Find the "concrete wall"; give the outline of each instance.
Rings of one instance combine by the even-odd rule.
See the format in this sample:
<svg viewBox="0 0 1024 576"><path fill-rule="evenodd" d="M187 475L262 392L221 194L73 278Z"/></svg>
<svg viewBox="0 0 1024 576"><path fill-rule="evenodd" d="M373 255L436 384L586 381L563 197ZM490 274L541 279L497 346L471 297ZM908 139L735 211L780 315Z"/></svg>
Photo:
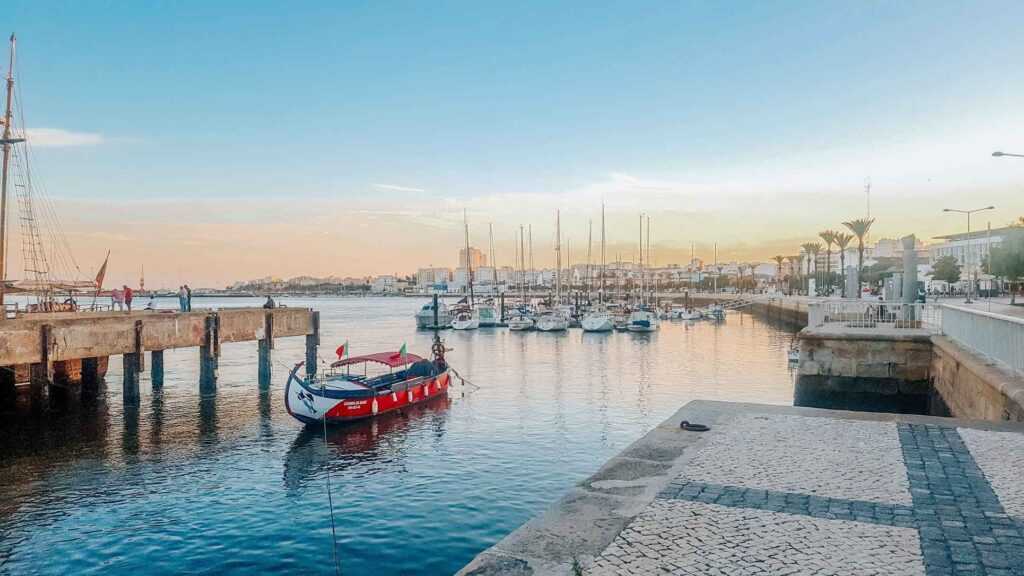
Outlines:
<svg viewBox="0 0 1024 576"><path fill-rule="evenodd" d="M856 335L822 334L806 329L800 336L800 360L793 402L799 406L908 413L931 413L931 382L932 346L928 335Z"/></svg>
<svg viewBox="0 0 1024 576"><path fill-rule="evenodd" d="M794 404L801 406L954 416L960 418L994 421L1024 421L1024 375L959 345L945 337L919 333L903 335L888 333L839 334L833 331L805 329L800 335L801 355L794 395Z"/></svg>
<svg viewBox="0 0 1024 576"><path fill-rule="evenodd" d="M1024 376L998 363L971 351L941 335L933 337L932 371L934 388L943 399L952 415L957 417L995 421L1024 421Z"/></svg>

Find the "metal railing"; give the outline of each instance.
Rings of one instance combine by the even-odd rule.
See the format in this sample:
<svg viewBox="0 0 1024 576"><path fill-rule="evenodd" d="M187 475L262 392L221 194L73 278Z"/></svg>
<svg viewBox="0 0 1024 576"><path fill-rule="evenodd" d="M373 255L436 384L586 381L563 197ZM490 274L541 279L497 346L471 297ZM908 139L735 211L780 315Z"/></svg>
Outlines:
<svg viewBox="0 0 1024 576"><path fill-rule="evenodd" d="M932 333L938 333L941 329L942 307L936 304L924 303L908 303L856 300L828 300L808 303L808 326L814 328L888 329L905 330L910 329L925 330Z"/></svg>
<svg viewBox="0 0 1024 576"><path fill-rule="evenodd" d="M942 334L961 345L992 358L1017 371L1024 372L1024 319L951 305L943 305L941 324Z"/></svg>

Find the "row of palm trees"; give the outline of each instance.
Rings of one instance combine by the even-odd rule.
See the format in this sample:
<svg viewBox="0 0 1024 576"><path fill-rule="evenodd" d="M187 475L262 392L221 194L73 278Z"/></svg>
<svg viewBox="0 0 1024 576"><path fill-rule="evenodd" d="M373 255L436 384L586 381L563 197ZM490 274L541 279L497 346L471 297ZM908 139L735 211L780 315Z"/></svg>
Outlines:
<svg viewBox="0 0 1024 576"><path fill-rule="evenodd" d="M831 258L833 245L838 249L840 254L841 270L841 286L845 286L845 256L846 250L851 241L856 237L858 254L858 279L863 275L864 241L874 222L874 218L860 218L842 223L851 232L839 231L830 229L822 231L818 235L825 244L826 264L826 276L829 280L826 289L827 294L832 294L831 275ZM808 278L811 273L811 263L822 250L822 244L818 242L809 242L800 245L807 256L806 267ZM801 256L787 256L777 255L772 258L778 265L778 275L781 279L783 262L788 261L792 269L799 275L802 271L798 269ZM857 298L859 298L861 290L858 282Z"/></svg>

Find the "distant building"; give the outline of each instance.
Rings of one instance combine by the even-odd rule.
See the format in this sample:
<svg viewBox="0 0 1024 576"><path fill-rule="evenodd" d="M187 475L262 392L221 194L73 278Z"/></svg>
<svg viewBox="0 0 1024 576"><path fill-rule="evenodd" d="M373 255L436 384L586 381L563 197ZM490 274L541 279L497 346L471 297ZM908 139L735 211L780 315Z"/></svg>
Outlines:
<svg viewBox="0 0 1024 576"><path fill-rule="evenodd" d="M421 268L417 271L416 278L416 282L418 286L427 288L433 286L443 284L447 284L451 278L451 271L447 268L442 268L431 267L427 268Z"/></svg>
<svg viewBox="0 0 1024 576"><path fill-rule="evenodd" d="M392 275L383 275L375 278L371 284L371 292L379 294L392 293L397 293L400 289L397 278Z"/></svg>
<svg viewBox="0 0 1024 576"><path fill-rule="evenodd" d="M945 242L931 245L928 250L930 264L941 258L948 256L953 256L961 267L961 276L965 279L969 276L977 278L987 273L985 266L992 248L997 247L1007 240L1019 235L1024 235L1024 227L1016 227L1012 226L988 230L973 231L969 234L965 233L953 234L935 237Z"/></svg>
<svg viewBox="0 0 1024 576"><path fill-rule="evenodd" d="M487 259L483 252L473 247L469 247L468 252L469 256L468 261L471 268L476 269L487 265ZM467 266L467 249L463 248L459 250L459 267L464 268Z"/></svg>

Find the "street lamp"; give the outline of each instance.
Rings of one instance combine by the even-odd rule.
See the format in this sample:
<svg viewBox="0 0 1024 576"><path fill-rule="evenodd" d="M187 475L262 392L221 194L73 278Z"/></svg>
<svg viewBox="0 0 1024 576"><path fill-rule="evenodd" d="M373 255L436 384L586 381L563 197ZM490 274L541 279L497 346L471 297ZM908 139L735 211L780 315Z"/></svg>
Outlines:
<svg viewBox="0 0 1024 576"><path fill-rule="evenodd" d="M971 243L970 232L971 234L971 227L970 220L971 214L988 210L992 210L996 207L990 205L986 207L968 210L943 208L943 212L949 212L965 214L967 219L967 246L965 252L965 263L970 265L969 258ZM969 283L965 303L972 303L971 297L973 292L974 282L970 276L970 269L968 269ZM1004 155L1004 153L997 153L1000 155Z"/></svg>
<svg viewBox="0 0 1024 576"><path fill-rule="evenodd" d="M1024 154L1007 153L1000 151L996 151L992 153L992 157L1011 157L1024 158Z"/></svg>

